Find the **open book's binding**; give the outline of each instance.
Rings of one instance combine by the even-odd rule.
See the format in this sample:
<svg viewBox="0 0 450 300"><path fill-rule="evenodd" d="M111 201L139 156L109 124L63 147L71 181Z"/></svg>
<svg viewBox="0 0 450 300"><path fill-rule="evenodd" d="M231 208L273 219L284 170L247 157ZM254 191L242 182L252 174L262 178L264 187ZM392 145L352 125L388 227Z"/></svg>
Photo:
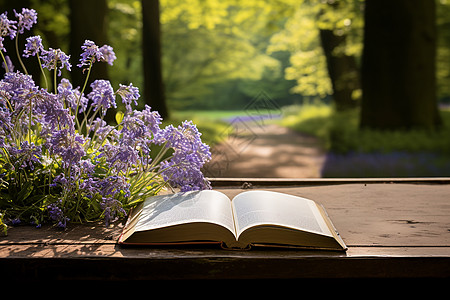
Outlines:
<svg viewBox="0 0 450 300"><path fill-rule="evenodd" d="M133 227L132 223L136 223L139 218L143 204L142 203L130 211L130 215L119 237L118 242L121 245L131 245L154 246L166 246L189 245L216 245L225 250L249 250L253 247L257 248L262 247L293 249L318 250L346 251L348 248L336 229L323 206L316 203L318 209L334 238L341 248L328 248L312 246L303 246L280 244L255 243L243 244L238 242L228 245L223 241L194 241L172 242L132 242L126 241L127 237L133 233L128 231L134 228ZM132 213L135 209L137 213Z"/></svg>

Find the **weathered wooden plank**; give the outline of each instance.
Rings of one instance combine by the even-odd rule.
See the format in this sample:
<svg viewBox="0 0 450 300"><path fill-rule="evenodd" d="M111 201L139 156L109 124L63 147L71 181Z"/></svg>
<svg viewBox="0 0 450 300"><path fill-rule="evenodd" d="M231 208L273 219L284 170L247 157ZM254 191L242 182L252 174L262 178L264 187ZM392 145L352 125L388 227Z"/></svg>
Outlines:
<svg viewBox="0 0 450 300"><path fill-rule="evenodd" d="M116 242L122 227L120 223L107 228L100 224L71 225L65 232L48 226L37 229L30 226L21 226L10 229L7 237L0 237L0 269L24 280L51 279L73 280L178 279L192 279L297 278L450 278L450 184L430 182L413 183L401 181L396 183L380 182L356 182L346 183L290 185L282 186L252 184L253 187L288 193L313 199L324 206L349 249L346 253L321 251L258 249L247 251L227 251L212 247L179 247L175 248L121 247ZM216 187L231 197L246 190L236 187Z"/></svg>
<svg viewBox="0 0 450 300"><path fill-rule="evenodd" d="M450 185L444 184L417 184L399 183L391 184L351 183L353 184L326 185L294 187L260 187L267 190L279 191L312 199L323 205L341 236L349 246L368 246L372 245L391 246L450 246ZM233 188L227 189L219 189L232 197L245 190Z"/></svg>
<svg viewBox="0 0 450 300"><path fill-rule="evenodd" d="M163 255L151 256L142 255L121 257L114 256L77 255L38 257L14 257L0 260L0 268L13 278L20 278L20 280L131 280L168 279L276 279L321 278L450 278L449 257L435 256L431 257L413 256L389 257L383 256L351 257L327 255L290 255L278 253L274 255L262 254L248 254L210 253L193 251L190 255L180 252L176 255L167 251L163 251Z"/></svg>
<svg viewBox="0 0 450 300"><path fill-rule="evenodd" d="M274 188L269 187L264 189L284 192L313 199L325 207L335 226L348 246L450 246L450 185L414 184L344 184L338 185ZM37 229L27 226L10 228L8 238L0 238L0 244L9 242L20 243L55 243L62 240L66 243L97 242L115 242L121 230L120 223L111 228L106 228L100 223L80 226L70 226L66 231L60 231L54 228L48 227ZM231 197L245 190L232 188L219 189Z"/></svg>
<svg viewBox="0 0 450 300"><path fill-rule="evenodd" d="M421 184L450 184L450 177L406 177L404 178L208 178L214 188L226 187L239 188L241 187L256 186L262 187L267 186L274 186L278 187L289 186L301 186L324 185L330 185L360 183L364 184L373 183L398 183Z"/></svg>

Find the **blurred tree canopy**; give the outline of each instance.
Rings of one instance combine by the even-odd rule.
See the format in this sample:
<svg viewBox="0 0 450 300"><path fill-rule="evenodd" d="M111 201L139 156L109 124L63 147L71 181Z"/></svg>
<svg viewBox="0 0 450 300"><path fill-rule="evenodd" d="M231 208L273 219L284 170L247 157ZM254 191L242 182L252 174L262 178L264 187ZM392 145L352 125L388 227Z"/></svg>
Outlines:
<svg viewBox="0 0 450 300"><path fill-rule="evenodd" d="M247 1L229 0L159 0L159 8L162 78L165 102L169 110L192 109L241 109L263 90L281 106L313 100L331 102L338 109L359 107L362 101L361 72L365 24L364 19L366 0L281 0L271 1L251 0ZM141 90L142 106L149 96L144 94L146 82L144 72L146 55L155 55L143 52L143 36L144 24L142 0L111 0L93 1L105 4L106 8L82 8L83 1L55 0L0 0L0 7L12 14L12 5L32 7L38 11L38 24L32 33L42 35L45 47L60 48L78 60L73 44L74 28L92 31L100 25L83 26L93 20L103 25L98 43L108 42L115 49L117 61L100 76L108 76L115 88L120 83L126 84L131 82ZM436 98L441 102L450 103L450 0L427 0L435 2L435 22L437 31L436 50ZM388 3L379 10L390 11ZM76 17L77 8L81 15Z"/></svg>

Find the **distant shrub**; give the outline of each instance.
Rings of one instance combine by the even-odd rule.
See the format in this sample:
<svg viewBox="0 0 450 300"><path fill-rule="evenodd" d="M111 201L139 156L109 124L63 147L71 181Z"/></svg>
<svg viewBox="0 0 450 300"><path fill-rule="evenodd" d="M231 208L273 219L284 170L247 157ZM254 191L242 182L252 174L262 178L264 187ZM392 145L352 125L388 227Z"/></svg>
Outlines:
<svg viewBox="0 0 450 300"><path fill-rule="evenodd" d="M297 131L315 135L323 140L327 150L337 153L343 154L353 152L360 152L364 153L375 152L387 153L395 151L416 152L421 152L425 151L429 152L450 153L450 110L441 110L443 122L442 128L436 131L420 130L421 129L405 131L407 130L384 131L359 128L359 110L356 109L344 112L335 112L330 106L322 104L323 105L311 105L303 107L290 109L291 113L286 114L281 123L281 124Z"/></svg>
<svg viewBox="0 0 450 300"><path fill-rule="evenodd" d="M291 107L282 120L281 124L297 131L314 135L323 140L325 148L328 152L322 171L322 177L407 177L450 176L450 110L442 110L441 114L443 121L443 127L436 131L420 130L405 130L386 131L363 129L359 129L359 110L354 110L343 112L335 112L330 106L322 105Z"/></svg>

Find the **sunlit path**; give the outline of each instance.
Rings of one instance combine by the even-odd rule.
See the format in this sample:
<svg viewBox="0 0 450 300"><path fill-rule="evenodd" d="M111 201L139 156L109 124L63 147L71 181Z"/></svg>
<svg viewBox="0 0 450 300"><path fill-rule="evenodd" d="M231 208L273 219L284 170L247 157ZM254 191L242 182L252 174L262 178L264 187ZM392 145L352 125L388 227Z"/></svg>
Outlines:
<svg viewBox="0 0 450 300"><path fill-rule="evenodd" d="M242 177L250 178L254 177L277 178L315 178L320 177L326 154L321 145L320 141L314 137L298 133L275 124L256 124L249 122L243 123L235 124L235 132L229 135L225 142L217 146L212 149L212 161L205 166L205 175L212 178L223 177L235 178Z"/></svg>

